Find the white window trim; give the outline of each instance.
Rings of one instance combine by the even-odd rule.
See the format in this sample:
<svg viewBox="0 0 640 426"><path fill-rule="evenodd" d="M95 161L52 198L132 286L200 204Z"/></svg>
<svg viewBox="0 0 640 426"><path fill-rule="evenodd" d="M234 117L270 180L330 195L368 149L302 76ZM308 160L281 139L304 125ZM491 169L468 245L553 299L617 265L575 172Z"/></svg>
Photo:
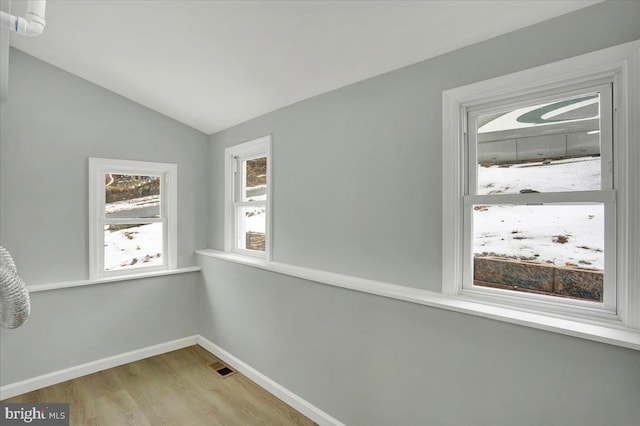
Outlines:
<svg viewBox="0 0 640 426"><path fill-rule="evenodd" d="M563 310L578 315L596 316L608 319L616 319L616 238L616 193L614 186L613 167L609 173L605 165L611 161L613 128L612 115L612 96L611 89L612 79L605 79L570 88L563 88L558 92L545 93L545 99L535 99L536 104L567 96L574 96L595 90L600 92L602 101L601 107L603 114L601 121L602 131L601 161L603 166L602 181L602 189L595 191L560 192L556 193L481 195L476 195L477 169L469 166L465 171L469 182L469 195L464 195L464 222L471 224L472 220L471 206L475 204L492 204L499 200L504 204L524 205L528 203L543 203L550 206L556 203L602 203L605 213L605 275L603 294L603 303L584 300L546 296L524 292L505 294L505 290L474 286L471 279L473 267L471 240L471 229L464 229L465 247L463 271L462 293L498 303L516 304L525 307L545 307L552 311ZM470 124L466 128L469 158L475 158L476 148L476 134L469 128ZM471 108L467 111L470 123L475 116L494 110L483 106L481 109ZM505 107L516 108L532 101L527 96L524 101Z"/></svg>
<svg viewBox="0 0 640 426"><path fill-rule="evenodd" d="M202 268L198 266L188 266L169 270L170 269L150 272L146 270L140 273L113 276L103 278L82 280L57 282L28 285L29 293L54 290L66 288L82 287L100 284L116 283L124 281L133 281L148 278L161 277L180 274L196 272L200 272Z"/></svg>
<svg viewBox="0 0 640 426"><path fill-rule="evenodd" d="M443 228L442 241L443 293L458 298L501 308L516 309L564 318L577 319L589 322L617 323L627 327L640 328L640 287L637 261L640 249L640 229L635 221L640 211L640 175L633 166L640 162L640 148L637 142L640 135L640 40L610 48L443 92ZM464 127L466 122L466 108L517 96L524 96L597 80L602 78L614 80L614 99L615 169L617 176L617 264L616 268L617 286L617 313L608 314L564 303L519 303L514 296L486 297L462 289L464 259L463 202L465 179Z"/></svg>
<svg viewBox="0 0 640 426"><path fill-rule="evenodd" d="M224 222L225 231L224 248L225 252L233 252L240 255L257 257L271 260L272 246L272 222L271 218L272 206L272 176L273 162L271 152L271 135L267 135L253 140L229 147L225 149L225 224ZM252 157L260 157L267 156L267 184L265 252L263 253L253 250L247 250L236 248L235 244L237 223L234 203L236 186L234 172L238 159L246 159Z"/></svg>
<svg viewBox="0 0 640 426"><path fill-rule="evenodd" d="M177 164L165 163L98 158L89 158L89 264L90 280L96 280L108 277L143 275L158 271L173 270L177 269ZM166 224L163 228L163 257L163 266L138 268L130 270L104 271L104 232L101 232L103 226L105 202L104 177L105 173L115 173L143 175L157 175L161 177L161 195L162 221Z"/></svg>

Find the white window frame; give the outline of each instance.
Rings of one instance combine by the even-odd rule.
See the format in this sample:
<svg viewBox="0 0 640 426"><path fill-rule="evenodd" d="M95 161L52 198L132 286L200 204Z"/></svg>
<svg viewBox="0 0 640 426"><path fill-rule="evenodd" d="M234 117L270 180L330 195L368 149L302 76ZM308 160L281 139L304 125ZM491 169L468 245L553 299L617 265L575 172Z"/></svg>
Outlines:
<svg viewBox="0 0 640 426"><path fill-rule="evenodd" d="M612 79L596 81L539 94L530 94L519 100L511 99L489 105L465 108L468 119L463 131L467 147L467 166L465 172L465 182L468 186L463 197L463 205L464 259L462 288L465 293L499 301L508 296L513 304L527 305L531 302L555 306L562 305L567 309L573 309L578 313L586 310L592 313L603 313L605 318L616 314L616 293L615 266L616 195L613 186L613 166L611 161L613 131L612 126ZM603 303L574 299L560 299L556 296L546 296L523 292L506 294L506 290L475 286L472 279L473 263L472 243L473 237L473 205L511 204L520 206L530 204L554 205L568 204L578 205L588 203L602 203L605 211L605 257ZM549 193L477 195L477 164L476 157L477 143L476 139L477 133L472 128L476 116L501 110L518 108L533 103L540 104L558 99L571 97L596 91L600 93L601 119L601 154L600 158L602 166L601 190Z"/></svg>
<svg viewBox="0 0 640 426"><path fill-rule="evenodd" d="M640 101L640 41L622 45L485 81L449 90L443 93L443 279L442 290L444 294L497 307L532 312L591 323L604 323L640 329L640 289L637 260L639 252L640 231L634 221L639 212L640 173L635 171L634 161L640 153L638 145ZM596 194L571 194L570 200L588 202L601 197L609 216L614 215L616 224L605 224L609 232L615 227L614 237L605 241L605 251L616 253L615 260L604 266L608 271L605 284L615 288L606 292L608 298L603 304L568 299L465 285L471 263L470 248L471 241L463 225L470 220L469 209L465 209L465 202L479 202L483 196L465 194L468 172L465 156L468 112L479 106L503 103L508 99L538 98L546 94L563 93L585 86L592 86L609 81L613 83L613 156L614 170L611 187L605 187ZM531 195L545 202L566 201L566 194L514 194L505 197L517 200ZM603 157L603 169L608 166Z"/></svg>
<svg viewBox="0 0 640 426"><path fill-rule="evenodd" d="M271 151L271 134L253 140L229 147L225 149L225 251L248 256L252 256L271 260L271 251L272 229L271 222L272 200L272 173L273 165ZM238 219L238 210L244 206L264 205L266 209L265 220L265 252L240 248L238 243L239 239L244 237L244 232L241 231ZM245 202L238 200L243 177L240 171L241 166L244 161L263 157L267 158L267 201L249 201Z"/></svg>
<svg viewBox="0 0 640 426"><path fill-rule="evenodd" d="M89 267L90 279L98 279L110 277L142 275L152 272L177 269L177 165L172 163L165 163L127 160L98 158L89 158L89 253L90 263ZM104 226L110 223L129 223L130 219L105 219L105 188L104 177L106 173L120 174L160 176L160 218L152 218L136 219L136 223L148 223L163 222L163 265L111 271L104 271Z"/></svg>

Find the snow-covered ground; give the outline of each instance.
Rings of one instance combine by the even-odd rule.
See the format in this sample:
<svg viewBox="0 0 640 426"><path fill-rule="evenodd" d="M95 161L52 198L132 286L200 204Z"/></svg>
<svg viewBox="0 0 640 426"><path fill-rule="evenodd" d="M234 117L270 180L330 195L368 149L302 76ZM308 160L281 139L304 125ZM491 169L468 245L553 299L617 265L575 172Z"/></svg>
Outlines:
<svg viewBox="0 0 640 426"><path fill-rule="evenodd" d="M474 213L474 254L492 254L500 256L509 256L552 263L558 266L570 264L585 267L603 269L603 238L604 208L599 205L565 206L512 206L476 206Z"/></svg>
<svg viewBox="0 0 640 426"><path fill-rule="evenodd" d="M116 213L154 207L159 207L160 203L160 199L159 195L153 195L149 196L132 199L114 202L105 204L105 214L108 218L112 214ZM136 218L140 216L132 216Z"/></svg>
<svg viewBox="0 0 640 426"><path fill-rule="evenodd" d="M604 259L604 208L600 205L560 205L526 206L474 206L474 254L513 257L552 263L559 266L575 265L587 268L603 269ZM600 158L587 157L554 161L546 165L541 162L504 166L479 167L478 194L517 193L522 189L531 189L541 192L552 192L600 189Z"/></svg>
<svg viewBox="0 0 640 426"><path fill-rule="evenodd" d="M105 257L105 270L109 271L162 265L163 261L163 249L162 238L163 234L162 223L153 223L115 231L105 231L105 239L104 243Z"/></svg>
<svg viewBox="0 0 640 426"><path fill-rule="evenodd" d="M266 225L266 212L264 207L249 207L244 211L245 217L245 230L255 232L265 233Z"/></svg>
<svg viewBox="0 0 640 426"><path fill-rule="evenodd" d="M523 189L530 189L540 192L560 192L573 191L600 190L600 165L601 161L599 157L582 157L555 161L551 161L548 165L540 162L484 167L478 166L478 195L489 194L518 193Z"/></svg>

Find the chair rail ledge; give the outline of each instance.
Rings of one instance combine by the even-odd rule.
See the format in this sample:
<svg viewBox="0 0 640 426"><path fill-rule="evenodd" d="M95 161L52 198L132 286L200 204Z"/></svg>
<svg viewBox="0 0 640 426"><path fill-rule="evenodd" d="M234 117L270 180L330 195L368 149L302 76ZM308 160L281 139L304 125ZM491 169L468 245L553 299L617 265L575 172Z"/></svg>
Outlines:
<svg viewBox="0 0 640 426"><path fill-rule="evenodd" d="M607 321L599 322L556 317L549 314L506 308L470 300L461 296L452 296L426 290L414 288L298 266L209 249L195 251L200 256L218 259L295 277L310 281L380 296L457 312L524 326L613 345L640 351L640 330L627 327L620 322Z"/></svg>

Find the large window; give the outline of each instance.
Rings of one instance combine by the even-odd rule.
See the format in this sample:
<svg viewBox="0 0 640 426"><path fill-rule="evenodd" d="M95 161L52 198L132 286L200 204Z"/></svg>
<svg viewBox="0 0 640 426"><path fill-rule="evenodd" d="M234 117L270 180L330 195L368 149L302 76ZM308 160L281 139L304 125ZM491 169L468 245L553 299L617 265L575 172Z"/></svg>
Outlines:
<svg viewBox="0 0 640 426"><path fill-rule="evenodd" d="M640 287L637 282L637 261L638 245L635 225L638 178L633 168L637 119L638 86L629 70L637 70L637 48L630 44L446 91L443 98L443 292L472 302L601 323L612 321L640 329Z"/></svg>
<svg viewBox="0 0 640 426"><path fill-rule="evenodd" d="M93 279L110 276L148 272L176 268L176 208L177 166L173 164L90 158L90 168L90 274Z"/></svg>
<svg viewBox="0 0 640 426"><path fill-rule="evenodd" d="M594 306L614 312L616 303L615 264L616 198L613 186L612 131L612 82L542 96L531 94L520 100L506 100L467 108L466 172L464 203L465 266L463 288L490 294L513 292L567 299L573 301L594 302Z"/></svg>
<svg viewBox="0 0 640 426"><path fill-rule="evenodd" d="M270 178L271 165L270 160L270 135L225 149L226 165L226 235L225 250L245 254L268 257L270 236L269 228Z"/></svg>

